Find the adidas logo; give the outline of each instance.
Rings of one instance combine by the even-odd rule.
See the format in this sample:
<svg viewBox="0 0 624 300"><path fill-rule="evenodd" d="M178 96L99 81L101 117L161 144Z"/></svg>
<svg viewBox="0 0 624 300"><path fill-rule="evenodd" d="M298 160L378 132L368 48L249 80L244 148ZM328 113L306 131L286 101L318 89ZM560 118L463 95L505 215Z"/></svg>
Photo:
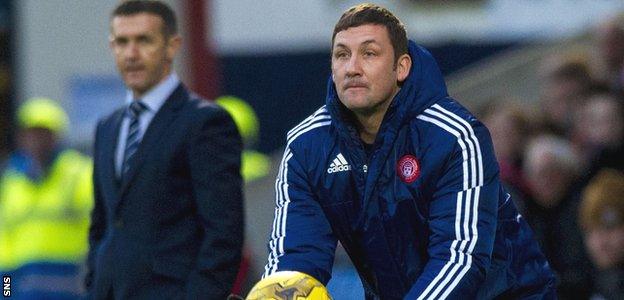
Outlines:
<svg viewBox="0 0 624 300"><path fill-rule="evenodd" d="M329 174L337 172L346 171L350 171L351 167L344 157L341 153L339 153L330 165L330 167L326 170Z"/></svg>

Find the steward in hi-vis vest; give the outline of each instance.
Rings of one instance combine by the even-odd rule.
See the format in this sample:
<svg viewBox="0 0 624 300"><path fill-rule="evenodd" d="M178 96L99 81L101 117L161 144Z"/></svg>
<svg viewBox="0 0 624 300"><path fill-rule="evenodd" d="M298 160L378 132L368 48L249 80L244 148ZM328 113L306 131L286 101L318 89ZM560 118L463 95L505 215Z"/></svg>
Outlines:
<svg viewBox="0 0 624 300"><path fill-rule="evenodd" d="M28 299L57 297L64 298L74 298L81 296L81 264L85 261L89 216L93 201L91 176L92 164L91 159L74 150L60 150L58 139L66 129L68 121L65 113L54 101L47 99L34 99L27 102L19 108L17 119L20 128L17 137L17 148L3 165L0 180L0 273L11 276L13 296L18 299Z"/></svg>

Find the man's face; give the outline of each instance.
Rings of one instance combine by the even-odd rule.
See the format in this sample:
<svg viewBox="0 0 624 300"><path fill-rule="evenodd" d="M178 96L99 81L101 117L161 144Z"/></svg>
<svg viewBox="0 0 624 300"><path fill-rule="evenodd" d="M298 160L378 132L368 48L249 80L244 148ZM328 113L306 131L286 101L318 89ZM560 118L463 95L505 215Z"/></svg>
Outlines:
<svg viewBox="0 0 624 300"><path fill-rule="evenodd" d="M133 91L136 96L140 96L156 85L170 73L172 62L179 45L179 39L177 35L166 37L163 33L163 21L159 16L147 13L141 13L133 15L114 17L111 23L111 31L110 46L112 50L120 73L127 87Z"/></svg>
<svg viewBox="0 0 624 300"><path fill-rule="evenodd" d="M333 78L340 101L349 109L357 114L370 114L386 107L399 89L398 82L404 80L410 70L404 71L405 67L402 63L396 68L393 48L386 27L382 25L367 24L342 30L336 34L332 51L332 68Z"/></svg>
<svg viewBox="0 0 624 300"><path fill-rule="evenodd" d="M619 71L622 66L624 51L624 32L614 23L608 23L600 27L597 35L598 39L598 50L601 57L607 65L608 70L613 71Z"/></svg>
<svg viewBox="0 0 624 300"><path fill-rule="evenodd" d="M566 190L573 179L573 173L559 162L557 160L551 150L543 150L536 153L530 153L526 160L524 170L527 176L527 182L533 194L536 203L545 208L550 208L559 204Z"/></svg>
<svg viewBox="0 0 624 300"><path fill-rule="evenodd" d="M58 139L57 135L49 129L37 127L32 128L24 128L20 129L17 139L18 148L33 156L37 159L47 159L52 153L56 147Z"/></svg>
<svg viewBox="0 0 624 300"><path fill-rule="evenodd" d="M624 260L624 224L613 228L599 227L589 230L586 237L586 245L591 258L599 269L607 269L621 264Z"/></svg>

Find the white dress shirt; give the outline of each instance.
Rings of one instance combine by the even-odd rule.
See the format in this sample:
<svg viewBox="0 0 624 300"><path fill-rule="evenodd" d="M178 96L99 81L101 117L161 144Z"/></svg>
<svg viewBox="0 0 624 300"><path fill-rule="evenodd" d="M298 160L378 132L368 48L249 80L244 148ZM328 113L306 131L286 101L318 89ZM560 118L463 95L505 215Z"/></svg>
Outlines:
<svg viewBox="0 0 624 300"><path fill-rule="evenodd" d="M178 76L172 72L167 78L154 87L138 100L142 101L145 105L147 107L139 117L139 136L141 141L150 123L158 111L180 83ZM115 157L115 171L117 178L121 178L121 171L124 158L124 154L130 119L130 115L125 112L121 125L117 142ZM126 94L126 107L128 107L133 100L133 93L129 89Z"/></svg>

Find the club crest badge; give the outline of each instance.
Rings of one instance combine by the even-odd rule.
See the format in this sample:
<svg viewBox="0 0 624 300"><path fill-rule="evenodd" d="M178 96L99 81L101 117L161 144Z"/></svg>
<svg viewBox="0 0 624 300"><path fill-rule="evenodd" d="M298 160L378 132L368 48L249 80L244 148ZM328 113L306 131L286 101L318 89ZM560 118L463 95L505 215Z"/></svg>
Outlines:
<svg viewBox="0 0 624 300"><path fill-rule="evenodd" d="M414 182L420 175L420 167L417 159L412 155L405 155L398 161L397 166L397 173L403 182L408 183L408 184Z"/></svg>

